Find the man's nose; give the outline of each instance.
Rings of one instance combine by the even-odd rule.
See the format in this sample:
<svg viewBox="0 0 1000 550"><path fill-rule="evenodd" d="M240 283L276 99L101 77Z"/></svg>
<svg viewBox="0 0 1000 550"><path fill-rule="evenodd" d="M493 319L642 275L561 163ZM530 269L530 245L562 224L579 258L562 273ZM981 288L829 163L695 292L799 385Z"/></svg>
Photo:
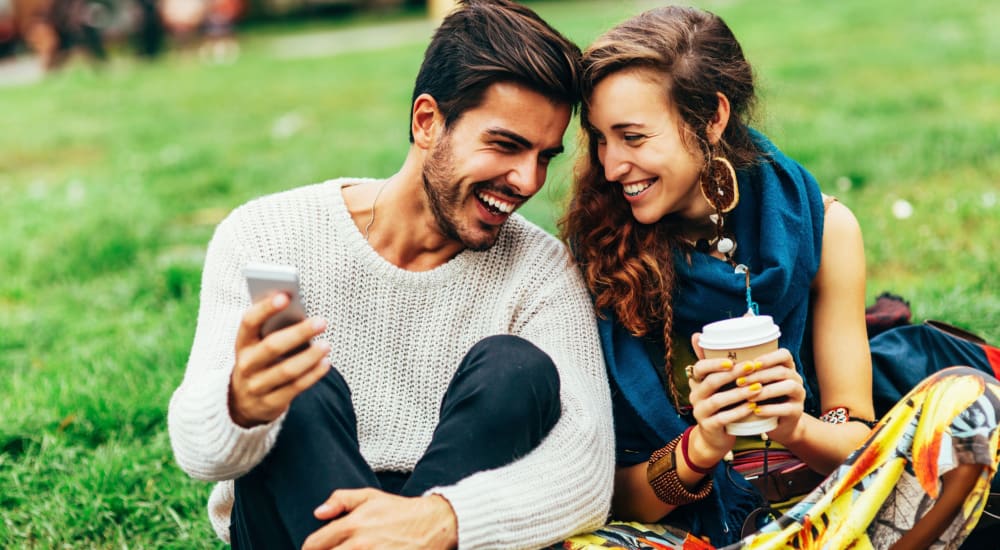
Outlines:
<svg viewBox="0 0 1000 550"><path fill-rule="evenodd" d="M546 169L538 163L537 159L527 158L520 162L507 173L507 183L513 187L518 195L525 197L530 197L539 191L544 184Z"/></svg>

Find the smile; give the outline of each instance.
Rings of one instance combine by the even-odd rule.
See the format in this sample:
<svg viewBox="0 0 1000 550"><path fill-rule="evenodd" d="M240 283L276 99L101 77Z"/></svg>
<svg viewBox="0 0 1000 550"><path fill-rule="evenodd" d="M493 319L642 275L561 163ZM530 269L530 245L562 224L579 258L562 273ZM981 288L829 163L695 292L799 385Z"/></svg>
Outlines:
<svg viewBox="0 0 1000 550"><path fill-rule="evenodd" d="M481 192L477 192L476 196L483 205L490 211L496 214L509 214L515 210L518 204L511 202L502 200L495 196Z"/></svg>
<svg viewBox="0 0 1000 550"><path fill-rule="evenodd" d="M633 197L638 195L649 187L654 183L656 178L651 178L639 182L622 184L624 192L627 196Z"/></svg>

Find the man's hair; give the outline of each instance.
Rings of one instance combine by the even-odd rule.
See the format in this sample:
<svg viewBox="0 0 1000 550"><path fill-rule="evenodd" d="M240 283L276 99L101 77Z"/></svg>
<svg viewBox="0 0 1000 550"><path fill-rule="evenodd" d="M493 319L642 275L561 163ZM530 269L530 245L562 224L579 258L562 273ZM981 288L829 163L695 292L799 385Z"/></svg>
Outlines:
<svg viewBox="0 0 1000 550"><path fill-rule="evenodd" d="M497 82L510 82L522 85L539 93L555 102L576 106L580 96L579 82L581 53L579 48L543 20L531 9L508 0L462 0L458 8L446 17L433 36L416 79L411 101L411 106L419 95L426 93L433 97L445 118L445 127L451 126L466 111L479 106L488 87Z"/></svg>

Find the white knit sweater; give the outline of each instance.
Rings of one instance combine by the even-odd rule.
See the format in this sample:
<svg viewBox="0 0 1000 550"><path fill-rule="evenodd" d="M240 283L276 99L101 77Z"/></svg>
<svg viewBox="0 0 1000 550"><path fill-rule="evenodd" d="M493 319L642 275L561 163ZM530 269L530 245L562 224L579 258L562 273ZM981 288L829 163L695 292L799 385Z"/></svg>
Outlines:
<svg viewBox="0 0 1000 550"><path fill-rule="evenodd" d="M457 515L460 548L523 548L543 546L602 524L608 514L614 465L612 418L608 388L590 299L562 244L516 214L506 222L494 247L484 252L464 251L446 264L427 272L410 272L390 264L373 250L358 231L342 200L341 187L366 180L334 180L257 199L235 210L217 227L205 261L197 329L184 380L170 401L169 431L176 460L187 473L198 479L219 481L209 501L209 514L218 536L228 541L233 480L258 465L274 443L283 418L247 430L231 422L227 400L237 326L250 302L241 270L248 261L293 265L299 268L306 314L328 319L328 330L319 337L332 343L331 360L351 388L362 454L375 471L411 471L431 440L443 394L466 351L481 338L497 333L524 336L551 356L560 374L562 417L537 449L511 464L471 476L454 485L430 489L448 500Z"/></svg>

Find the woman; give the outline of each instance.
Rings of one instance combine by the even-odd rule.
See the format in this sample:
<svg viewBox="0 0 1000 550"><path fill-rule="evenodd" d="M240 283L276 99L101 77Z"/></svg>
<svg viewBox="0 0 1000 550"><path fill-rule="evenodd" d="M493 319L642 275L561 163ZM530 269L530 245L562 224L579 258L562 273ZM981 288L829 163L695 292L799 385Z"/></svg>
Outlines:
<svg viewBox="0 0 1000 550"><path fill-rule="evenodd" d="M754 547L765 542L842 548L862 540L877 547L920 548L939 539L951 548L961 542L978 520L996 464L998 383L973 369L950 369L924 382L876 425L872 393L872 361L864 323L865 271L863 243L857 221L847 207L821 194L813 176L747 125L755 97L752 72L735 37L719 17L693 8L665 7L638 15L604 34L584 53L585 104L581 114L588 154L580 160L572 203L562 225L603 318L600 326L615 402L618 461L613 508L615 519L669 523L716 544ZM768 520L750 514L763 504L761 494L725 459L747 443L726 432L726 426L750 413L779 420L763 438L827 477L821 486L762 532L739 541ZM705 358L698 344L702 325L746 313L771 315L781 328L780 349L743 363ZM571 542L581 545L603 537L650 536L636 524Z"/></svg>

